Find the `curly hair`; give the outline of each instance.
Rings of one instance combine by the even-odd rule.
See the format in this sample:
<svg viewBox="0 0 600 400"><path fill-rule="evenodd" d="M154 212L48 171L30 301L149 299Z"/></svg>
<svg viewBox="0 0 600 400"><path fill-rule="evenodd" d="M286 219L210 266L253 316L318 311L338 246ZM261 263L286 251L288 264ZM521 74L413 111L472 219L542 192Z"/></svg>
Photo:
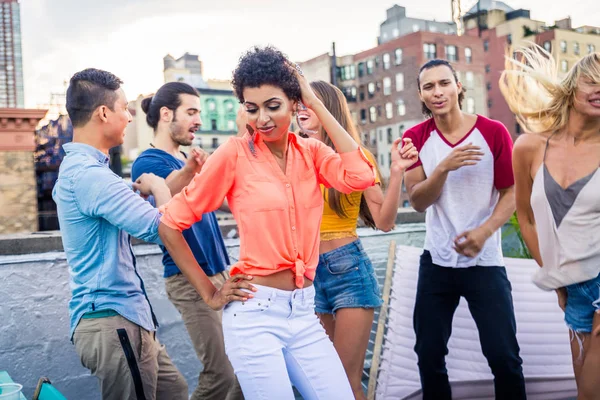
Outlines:
<svg viewBox="0 0 600 400"><path fill-rule="evenodd" d="M292 64L282 52L271 46L261 48L256 46L251 49L242 55L236 68L233 73L232 84L236 95L240 102L244 103L243 90L246 88L255 88L265 85L272 85L281 88L286 95L291 100L300 100L300 86L292 68L290 68Z"/></svg>

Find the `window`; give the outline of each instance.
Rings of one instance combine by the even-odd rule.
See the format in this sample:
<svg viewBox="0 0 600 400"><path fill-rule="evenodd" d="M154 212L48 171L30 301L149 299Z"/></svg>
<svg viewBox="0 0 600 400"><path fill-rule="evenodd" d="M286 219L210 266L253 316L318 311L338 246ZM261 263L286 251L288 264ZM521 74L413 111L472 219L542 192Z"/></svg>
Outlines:
<svg viewBox="0 0 600 400"><path fill-rule="evenodd" d="M471 114L475 113L475 103L474 98L470 97L469 96L466 100L466 112Z"/></svg>
<svg viewBox="0 0 600 400"><path fill-rule="evenodd" d="M399 30L398 28L394 28L393 31L393 37L396 38L399 36Z"/></svg>
<svg viewBox="0 0 600 400"><path fill-rule="evenodd" d="M195 140L197 146L201 148L203 147L202 137L196 137Z"/></svg>
<svg viewBox="0 0 600 400"><path fill-rule="evenodd" d="M231 120L228 120L227 123L227 129L231 131L235 130L235 121Z"/></svg>
<svg viewBox="0 0 600 400"><path fill-rule="evenodd" d="M468 70L465 74L465 81L467 88L472 88L474 85L474 76L473 72L469 71Z"/></svg>
<svg viewBox="0 0 600 400"><path fill-rule="evenodd" d="M361 77L364 75L364 67L365 67L363 62L362 62L358 64L358 76Z"/></svg>
<svg viewBox="0 0 600 400"><path fill-rule="evenodd" d="M486 65L485 66L485 71L486 73L490 73L491 69L490 65L488 64Z"/></svg>
<svg viewBox="0 0 600 400"><path fill-rule="evenodd" d="M390 68L391 64L391 58L388 52L383 55L383 66L384 70L388 70Z"/></svg>
<svg viewBox="0 0 600 400"><path fill-rule="evenodd" d="M400 99L396 101L397 107L397 112L399 116L404 116L406 113L406 107L404 101L401 99Z"/></svg>
<svg viewBox="0 0 600 400"><path fill-rule="evenodd" d="M435 32L433 33L437 32L437 27L435 26L430 26L429 29L430 32Z"/></svg>
<svg viewBox="0 0 600 400"><path fill-rule="evenodd" d="M457 47L453 45L448 45L445 50L446 52L446 59L449 61L455 62L458 61Z"/></svg>
<svg viewBox="0 0 600 400"><path fill-rule="evenodd" d="M560 43L560 48L562 53L566 53L567 51L567 42L563 40Z"/></svg>
<svg viewBox="0 0 600 400"><path fill-rule="evenodd" d="M233 107L233 103L230 101L226 101L225 103L225 107L227 111L232 111L234 106Z"/></svg>
<svg viewBox="0 0 600 400"><path fill-rule="evenodd" d="M380 165L384 165L385 161L384 156L385 158L384 154L380 154Z"/></svg>
<svg viewBox="0 0 600 400"><path fill-rule="evenodd" d="M413 32L417 32L421 29L420 28L419 24L413 24L412 28Z"/></svg>
<svg viewBox="0 0 600 400"><path fill-rule="evenodd" d="M370 120L372 123L376 122L377 118L377 112L376 107L373 106L369 108Z"/></svg>
<svg viewBox="0 0 600 400"><path fill-rule="evenodd" d="M563 72L567 72L568 70L568 61L566 60L561 60L560 64L562 73Z"/></svg>
<svg viewBox="0 0 600 400"><path fill-rule="evenodd" d="M434 44L429 43L425 43L423 44L423 48L424 54L426 59L434 59L437 57L436 50L436 45Z"/></svg>
<svg viewBox="0 0 600 400"><path fill-rule="evenodd" d="M212 100L208 102L208 107L209 111L214 111L216 109L216 105L214 101L212 101Z"/></svg>
<svg viewBox="0 0 600 400"><path fill-rule="evenodd" d="M382 134L382 130L378 130L379 142L382 142L383 141Z"/></svg>
<svg viewBox="0 0 600 400"><path fill-rule="evenodd" d="M350 87L346 87L342 88L342 90L348 102L355 102L356 100L357 92L356 87L352 86Z"/></svg>
<svg viewBox="0 0 600 400"><path fill-rule="evenodd" d="M575 55L579 55L580 53L580 47L578 42L574 42L573 46L573 50Z"/></svg>
<svg viewBox="0 0 600 400"><path fill-rule="evenodd" d="M402 63L402 59L403 53L402 49L399 48L395 50L395 65L399 65Z"/></svg>
<svg viewBox="0 0 600 400"><path fill-rule="evenodd" d="M522 133L521 131L521 127L519 123L516 123L515 126L515 132L517 135Z"/></svg>
<svg viewBox="0 0 600 400"><path fill-rule="evenodd" d="M396 92L404 90L404 77L403 73L397 73L396 76Z"/></svg>
<svg viewBox="0 0 600 400"><path fill-rule="evenodd" d="M470 47L466 47L464 51L465 55L465 60L467 64L471 64L472 62L472 51Z"/></svg>
<svg viewBox="0 0 600 400"><path fill-rule="evenodd" d="M391 157L391 152L388 152L388 167L391 167L392 158Z"/></svg>
<svg viewBox="0 0 600 400"><path fill-rule="evenodd" d="M361 109L360 112L361 123L364 124L366 123L366 109Z"/></svg>
<svg viewBox="0 0 600 400"><path fill-rule="evenodd" d="M383 80L383 94L386 95L390 95L392 90L391 89L391 78L387 77L386 76Z"/></svg>
<svg viewBox="0 0 600 400"><path fill-rule="evenodd" d="M360 101L364 101L365 97L365 90L364 85L361 85L359 89L359 99Z"/></svg>
<svg viewBox="0 0 600 400"><path fill-rule="evenodd" d="M490 91L492 87L492 86L491 82L487 82L486 87L488 91Z"/></svg>
<svg viewBox="0 0 600 400"><path fill-rule="evenodd" d="M508 34L507 37L507 42L510 46L512 43L512 34Z"/></svg>
<svg viewBox="0 0 600 400"><path fill-rule="evenodd" d="M488 40L484 40L483 45L485 53L486 52L489 50L489 42Z"/></svg>
<svg viewBox="0 0 600 400"><path fill-rule="evenodd" d="M549 41L545 41L543 44L543 48L548 52L551 52L551 42Z"/></svg>
<svg viewBox="0 0 600 400"><path fill-rule="evenodd" d="M491 99L488 99L487 104L488 108L492 108L492 104L493 104Z"/></svg>
<svg viewBox="0 0 600 400"><path fill-rule="evenodd" d="M352 65L348 65L342 66L338 68L338 77L339 77L341 81L351 80L355 78L355 67L352 63Z"/></svg>
<svg viewBox="0 0 600 400"><path fill-rule="evenodd" d="M588 54L594 53L595 51L595 45L591 44L587 44Z"/></svg>
<svg viewBox="0 0 600 400"><path fill-rule="evenodd" d="M368 85L368 92L369 98L372 98L374 96L375 90L375 84L374 82L370 82Z"/></svg>
<svg viewBox="0 0 600 400"><path fill-rule="evenodd" d="M219 138L212 138L212 148L215 149L219 146L218 139Z"/></svg>
<svg viewBox="0 0 600 400"><path fill-rule="evenodd" d="M387 143L391 145L393 143L393 139L392 128L388 128L387 131Z"/></svg>
<svg viewBox="0 0 600 400"><path fill-rule="evenodd" d="M367 74L370 75L373 73L374 63L375 62L371 59L367 61Z"/></svg>
<svg viewBox="0 0 600 400"><path fill-rule="evenodd" d="M392 119L393 117L393 106L391 102L387 102L389 103L386 103L385 108L386 118L388 119Z"/></svg>
<svg viewBox="0 0 600 400"><path fill-rule="evenodd" d="M211 130L216 131L217 129L217 120L215 119L211 119Z"/></svg>
<svg viewBox="0 0 600 400"><path fill-rule="evenodd" d="M410 201L408 200L404 200L403 203L403 207L405 208L409 208L410 206Z"/></svg>

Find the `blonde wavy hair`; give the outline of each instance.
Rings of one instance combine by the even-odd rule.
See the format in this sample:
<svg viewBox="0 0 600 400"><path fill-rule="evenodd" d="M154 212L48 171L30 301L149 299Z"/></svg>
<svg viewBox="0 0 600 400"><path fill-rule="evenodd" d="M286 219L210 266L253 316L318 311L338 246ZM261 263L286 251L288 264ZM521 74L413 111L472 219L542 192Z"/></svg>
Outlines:
<svg viewBox="0 0 600 400"><path fill-rule="evenodd" d="M571 69L563 79L559 79L557 64L552 55L541 47L529 42L529 46L513 49L517 57L506 56L505 68L500 78L499 85L502 93L510 109L516 116L518 122L527 132L538 133L561 131L567 125L570 111L574 105L578 81L580 77L586 77L595 82L600 82L600 53L592 53L579 60Z"/></svg>

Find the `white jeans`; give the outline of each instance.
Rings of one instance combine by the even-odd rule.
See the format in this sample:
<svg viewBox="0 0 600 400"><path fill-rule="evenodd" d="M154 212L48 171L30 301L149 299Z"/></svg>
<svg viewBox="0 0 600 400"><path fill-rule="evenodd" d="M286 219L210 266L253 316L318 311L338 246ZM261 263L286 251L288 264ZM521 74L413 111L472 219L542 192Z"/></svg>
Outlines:
<svg viewBox="0 0 600 400"><path fill-rule="evenodd" d="M338 355L315 314L314 307L314 299L315 291L313 286L292 291L286 291L254 284L258 291L254 293L255 297L244 303L237 301L227 304L223 314L223 328L226 352L234 369L246 400L293 400L292 383L306 400L353 400L354 396L343 367Z"/></svg>

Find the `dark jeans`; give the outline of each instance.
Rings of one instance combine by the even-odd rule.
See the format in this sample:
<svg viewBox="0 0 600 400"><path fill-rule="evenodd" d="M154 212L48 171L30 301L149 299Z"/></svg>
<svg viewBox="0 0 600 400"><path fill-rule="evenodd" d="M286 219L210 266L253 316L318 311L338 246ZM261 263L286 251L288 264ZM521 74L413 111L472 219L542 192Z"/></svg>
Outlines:
<svg viewBox="0 0 600 400"><path fill-rule="evenodd" d="M466 298L469 309L478 329L482 350L493 373L496 399L517 400L526 399L525 385L522 370L522 362L516 337L516 326L510 285L504 267L487 267L453 268L443 267L433 264L430 253L426 250L421 257L413 322L416 335L415 351L417 355L424 400L451 400L451 393L445 361L445 357L448 353L447 344L451 334L453 317L461 296Z"/></svg>

